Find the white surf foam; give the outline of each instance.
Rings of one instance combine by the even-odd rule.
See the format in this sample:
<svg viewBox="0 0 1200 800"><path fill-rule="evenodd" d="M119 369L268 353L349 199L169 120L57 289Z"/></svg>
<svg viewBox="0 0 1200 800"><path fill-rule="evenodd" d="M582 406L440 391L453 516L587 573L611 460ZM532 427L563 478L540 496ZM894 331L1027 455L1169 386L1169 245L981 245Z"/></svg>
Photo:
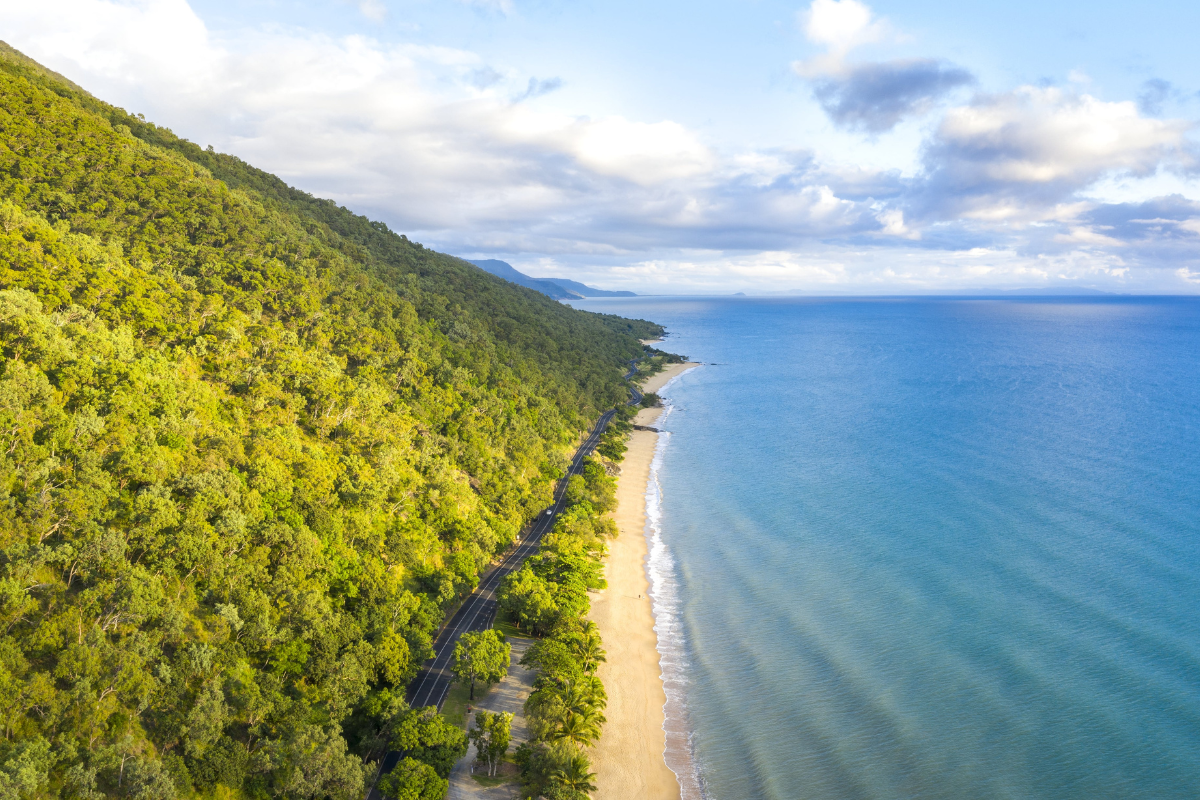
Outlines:
<svg viewBox="0 0 1200 800"><path fill-rule="evenodd" d="M662 537L662 490L659 478L664 453L671 437L670 431L660 432L652 460L646 492L646 535L649 554L646 566L655 625L661 672L666 698L663 727L666 735L665 762L676 776L681 788L682 800L705 800L703 781L695 755L688 717L687 700L690 673L674 560ZM659 391L664 407L657 421L660 428L673 409L670 399L662 394L681 376L677 376L665 384Z"/></svg>

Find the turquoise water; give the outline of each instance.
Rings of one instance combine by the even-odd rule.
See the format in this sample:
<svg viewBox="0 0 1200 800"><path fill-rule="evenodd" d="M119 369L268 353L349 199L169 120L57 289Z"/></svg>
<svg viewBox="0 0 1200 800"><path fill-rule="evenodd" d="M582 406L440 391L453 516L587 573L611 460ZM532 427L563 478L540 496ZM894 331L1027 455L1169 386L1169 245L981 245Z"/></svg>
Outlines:
<svg viewBox="0 0 1200 800"><path fill-rule="evenodd" d="M641 298L582 302L580 307L654 319L670 329L669 349L709 363L674 382L657 482L661 497L658 609L668 658L673 724L690 730L690 752L707 798L807 798L829 800L920 798L1195 798L1200 794L1200 304L1193 299L1015 300L785 300Z"/></svg>

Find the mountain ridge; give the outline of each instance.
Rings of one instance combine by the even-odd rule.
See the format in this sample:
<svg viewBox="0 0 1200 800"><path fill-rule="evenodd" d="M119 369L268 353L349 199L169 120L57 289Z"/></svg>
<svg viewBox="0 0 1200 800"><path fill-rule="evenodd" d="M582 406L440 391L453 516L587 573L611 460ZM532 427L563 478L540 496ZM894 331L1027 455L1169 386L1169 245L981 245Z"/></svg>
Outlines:
<svg viewBox="0 0 1200 800"><path fill-rule="evenodd" d="M627 291L611 291L598 289L573 280L560 278L535 278L519 271L506 262L496 259L464 260L488 272L511 282L540 291L552 298L562 300L575 298L602 297L633 297L637 294Z"/></svg>

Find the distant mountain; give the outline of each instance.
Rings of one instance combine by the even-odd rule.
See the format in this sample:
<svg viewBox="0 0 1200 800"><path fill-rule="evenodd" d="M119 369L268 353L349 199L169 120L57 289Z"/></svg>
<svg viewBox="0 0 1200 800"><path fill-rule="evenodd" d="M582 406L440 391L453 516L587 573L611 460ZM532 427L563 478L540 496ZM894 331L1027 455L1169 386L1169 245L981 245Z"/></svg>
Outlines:
<svg viewBox="0 0 1200 800"><path fill-rule="evenodd" d="M559 278L537 278L538 281L551 283L582 297L632 297L638 295L629 291L613 291L598 289L572 280Z"/></svg>
<svg viewBox="0 0 1200 800"><path fill-rule="evenodd" d="M560 300L593 297L629 297L637 295L627 291L610 291L594 288L572 280L557 278L533 278L517 270L506 262L497 259L477 260L463 259L479 268L513 283L542 292L552 298Z"/></svg>
<svg viewBox="0 0 1200 800"><path fill-rule="evenodd" d="M506 262L494 259L480 260L463 259L483 270L511 282L540 292L556 300L564 300L582 297L582 295L569 291L553 283L530 277L518 271Z"/></svg>

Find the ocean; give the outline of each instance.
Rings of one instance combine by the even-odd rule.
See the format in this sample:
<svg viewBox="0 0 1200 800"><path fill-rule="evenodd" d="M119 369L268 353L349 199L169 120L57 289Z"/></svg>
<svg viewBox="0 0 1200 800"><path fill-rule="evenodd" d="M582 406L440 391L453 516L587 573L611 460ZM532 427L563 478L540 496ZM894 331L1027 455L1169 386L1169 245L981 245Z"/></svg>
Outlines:
<svg viewBox="0 0 1200 800"><path fill-rule="evenodd" d="M669 401L650 491L651 579L668 693L669 764L681 774L686 798L803 800L1193 798L1200 796L1200 300L1190 298L986 299L941 298L783 299L646 297L579 301L577 307L655 320L671 331L663 348L705 363L663 390Z"/></svg>

